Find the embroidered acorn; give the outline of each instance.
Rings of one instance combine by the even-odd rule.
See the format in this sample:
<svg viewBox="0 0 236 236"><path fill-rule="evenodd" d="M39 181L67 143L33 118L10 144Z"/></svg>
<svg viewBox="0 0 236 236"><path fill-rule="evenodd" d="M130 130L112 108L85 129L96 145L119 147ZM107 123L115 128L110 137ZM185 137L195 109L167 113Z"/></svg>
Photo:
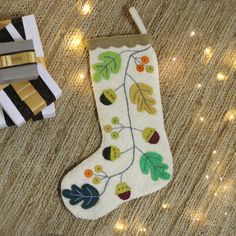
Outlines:
<svg viewBox="0 0 236 236"><path fill-rule="evenodd" d="M120 156L120 149L117 147L112 145L108 147L106 147L103 151L103 156L106 160L110 160L113 161L119 158Z"/></svg>
<svg viewBox="0 0 236 236"><path fill-rule="evenodd" d="M116 101L117 97L117 96L114 90L112 89L107 89L103 90L101 97L100 95L100 100L102 104L106 105L110 105L114 103Z"/></svg>
<svg viewBox="0 0 236 236"><path fill-rule="evenodd" d="M142 134L144 139L149 143L152 144L157 144L159 141L160 137L157 131L153 128L148 127L146 128L145 128Z"/></svg>
<svg viewBox="0 0 236 236"><path fill-rule="evenodd" d="M129 199L131 194L131 189L126 182L122 182L116 185L115 193L120 199L125 200Z"/></svg>

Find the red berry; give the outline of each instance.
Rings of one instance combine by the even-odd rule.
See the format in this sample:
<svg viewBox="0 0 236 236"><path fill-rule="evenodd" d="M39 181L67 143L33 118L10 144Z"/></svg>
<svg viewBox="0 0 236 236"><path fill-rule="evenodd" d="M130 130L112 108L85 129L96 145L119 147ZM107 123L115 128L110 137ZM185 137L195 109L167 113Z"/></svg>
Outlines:
<svg viewBox="0 0 236 236"><path fill-rule="evenodd" d="M138 72L143 72L144 70L144 66L140 64L139 66L138 64L136 68Z"/></svg>

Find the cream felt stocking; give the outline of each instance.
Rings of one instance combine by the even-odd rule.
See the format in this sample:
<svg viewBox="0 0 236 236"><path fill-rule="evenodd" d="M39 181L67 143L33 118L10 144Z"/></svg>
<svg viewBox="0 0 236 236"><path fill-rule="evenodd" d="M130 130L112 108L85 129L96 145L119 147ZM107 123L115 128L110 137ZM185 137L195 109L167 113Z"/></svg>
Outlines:
<svg viewBox="0 0 236 236"><path fill-rule="evenodd" d="M147 34L144 26L135 9L131 7L130 11L141 33L137 35L123 36L94 39L89 42L90 52L91 74L94 92L103 139L99 150L67 174L61 182L61 193L65 206L77 217L87 219L96 219L107 214L126 201L146 195L161 189L169 182L172 176L172 157L164 127L163 116L160 93L158 67L156 55L152 45L151 36Z"/></svg>

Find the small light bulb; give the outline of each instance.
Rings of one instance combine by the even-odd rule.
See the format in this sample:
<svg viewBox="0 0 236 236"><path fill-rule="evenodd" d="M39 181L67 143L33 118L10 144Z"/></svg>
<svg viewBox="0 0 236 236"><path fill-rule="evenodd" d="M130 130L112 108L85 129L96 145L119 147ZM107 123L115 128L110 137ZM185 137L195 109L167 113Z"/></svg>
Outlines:
<svg viewBox="0 0 236 236"><path fill-rule="evenodd" d="M231 109L225 114L224 119L226 121L233 121L236 117L236 109Z"/></svg>
<svg viewBox="0 0 236 236"><path fill-rule="evenodd" d="M204 64L208 64L212 58L213 56L213 52L211 48L209 47L208 47L204 49L204 53L202 59Z"/></svg>
<svg viewBox="0 0 236 236"><path fill-rule="evenodd" d="M81 12L82 15L87 15L89 12L90 14L91 8L89 3L85 3L82 7Z"/></svg>
<svg viewBox="0 0 236 236"><path fill-rule="evenodd" d="M213 54L212 53L211 48L207 47L206 49L205 47L204 54L205 54L209 56Z"/></svg>
<svg viewBox="0 0 236 236"><path fill-rule="evenodd" d="M217 161L217 165L221 164L219 163L221 162Z"/></svg>
<svg viewBox="0 0 236 236"><path fill-rule="evenodd" d="M119 221L115 223L117 224L114 225L114 229L118 231L122 231L126 230L126 226L127 227L125 223Z"/></svg>
<svg viewBox="0 0 236 236"><path fill-rule="evenodd" d="M197 87L200 88L202 87L202 84L200 83L198 83Z"/></svg>
<svg viewBox="0 0 236 236"><path fill-rule="evenodd" d="M139 231L140 229L140 232L146 232L146 228L142 227L140 227Z"/></svg>
<svg viewBox="0 0 236 236"><path fill-rule="evenodd" d="M85 80L85 74L83 73L79 73L79 78L83 80L84 78Z"/></svg>
<svg viewBox="0 0 236 236"><path fill-rule="evenodd" d="M217 75L217 80L219 81L223 81L227 80L227 76L226 76L221 72L220 71Z"/></svg>
<svg viewBox="0 0 236 236"><path fill-rule="evenodd" d="M171 61L176 61L177 58L175 57L171 59L173 60Z"/></svg>
<svg viewBox="0 0 236 236"><path fill-rule="evenodd" d="M192 220L199 222L201 221L201 222L205 221L206 217L203 213L197 212L192 212L191 215Z"/></svg>
<svg viewBox="0 0 236 236"><path fill-rule="evenodd" d="M203 122L204 122L204 117L200 117L200 121Z"/></svg>
<svg viewBox="0 0 236 236"><path fill-rule="evenodd" d="M229 213L225 212L225 214L224 212L225 216Z"/></svg>
<svg viewBox="0 0 236 236"><path fill-rule="evenodd" d="M217 193L215 191L214 196L217 196Z"/></svg>
<svg viewBox="0 0 236 236"><path fill-rule="evenodd" d="M192 31L190 35L190 36L194 36L195 35L195 31Z"/></svg>
<svg viewBox="0 0 236 236"><path fill-rule="evenodd" d="M222 182L223 181L223 177L220 177L220 181Z"/></svg>
<svg viewBox="0 0 236 236"><path fill-rule="evenodd" d="M216 150L213 150L213 154L216 154Z"/></svg>
<svg viewBox="0 0 236 236"><path fill-rule="evenodd" d="M208 179L209 179L209 175L206 175L205 178Z"/></svg>
<svg viewBox="0 0 236 236"><path fill-rule="evenodd" d="M72 37L71 35L70 41L70 45L69 45L71 49L75 49L80 46L80 45L82 41L82 36L80 35L73 35Z"/></svg>
<svg viewBox="0 0 236 236"><path fill-rule="evenodd" d="M167 203L163 203L162 206L163 210L164 209L168 208L168 204Z"/></svg>

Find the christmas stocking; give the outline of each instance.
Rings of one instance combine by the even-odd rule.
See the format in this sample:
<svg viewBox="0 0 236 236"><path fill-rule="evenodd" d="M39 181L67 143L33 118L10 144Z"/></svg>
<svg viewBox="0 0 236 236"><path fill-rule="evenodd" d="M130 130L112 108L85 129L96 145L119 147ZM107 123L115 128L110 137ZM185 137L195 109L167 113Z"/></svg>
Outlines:
<svg viewBox="0 0 236 236"><path fill-rule="evenodd" d="M100 149L89 158L76 167L65 176L61 184L61 193L65 206L77 217L87 219L96 219L107 214L126 201L146 195L161 189L169 182L172 176L172 157L164 127L163 116L160 93L158 67L156 55L151 43L151 38L148 34L138 14L134 8L130 8L130 12L141 33L140 35L121 36L95 39L89 41L92 82L103 139Z"/></svg>

